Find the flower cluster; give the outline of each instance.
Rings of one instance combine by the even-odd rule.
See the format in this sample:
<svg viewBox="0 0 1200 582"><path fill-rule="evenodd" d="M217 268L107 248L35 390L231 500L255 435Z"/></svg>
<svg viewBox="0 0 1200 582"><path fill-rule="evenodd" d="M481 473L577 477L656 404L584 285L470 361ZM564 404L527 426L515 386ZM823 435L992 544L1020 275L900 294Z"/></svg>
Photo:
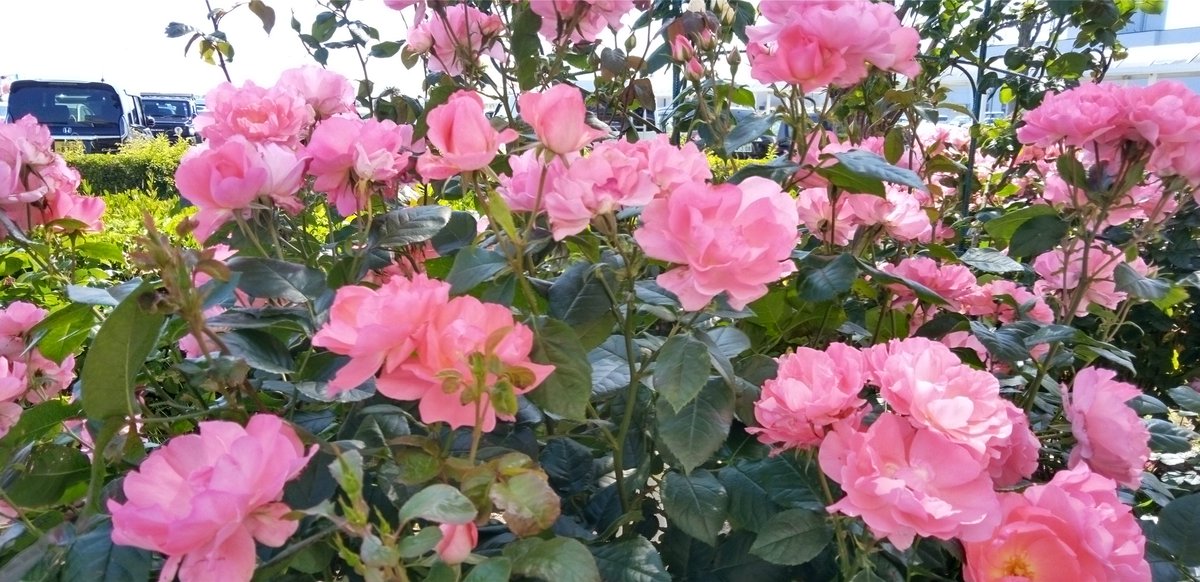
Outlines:
<svg viewBox="0 0 1200 582"><path fill-rule="evenodd" d="M1200 124L1200 97L1182 84L1174 81L1160 81L1148 86L1128 86L1112 83L1087 83L1060 93L1047 95L1042 104L1024 115L1024 125L1017 130L1020 142L1048 148L1060 143L1082 150L1104 162L1120 162L1131 150L1147 156L1146 170L1164 176L1181 176L1193 185L1200 184L1200 145L1193 137Z"/></svg>
<svg viewBox="0 0 1200 582"><path fill-rule="evenodd" d="M1049 252L1040 255L1033 261L1033 269L1041 279L1034 285L1035 294L1058 294L1064 313L1071 308L1071 303L1075 302L1073 314L1085 315L1092 304L1113 309L1126 299L1127 294L1116 289L1116 271L1118 266L1125 262L1125 255L1121 250L1102 241L1094 241L1089 248L1076 238ZM1139 259L1129 263L1131 269L1145 273L1148 267Z"/></svg>
<svg viewBox="0 0 1200 582"><path fill-rule="evenodd" d="M819 240L832 242L837 245L848 245L861 230L873 227L899 241L912 241L929 242L933 235L933 225L923 207L925 203L922 197L910 189L888 185L884 198L870 194L842 193L835 200L831 200L829 191L823 187L802 188L797 197L797 207L802 221L810 233Z"/></svg>
<svg viewBox="0 0 1200 582"><path fill-rule="evenodd" d="M595 41L606 28L616 29L620 27L622 17L634 8L634 0L530 0L530 8L541 17L541 26L540 33L557 44L572 43L589 43Z"/></svg>
<svg viewBox="0 0 1200 582"><path fill-rule="evenodd" d="M457 76L476 66L478 58L483 55L500 60L504 59L503 45L497 42L505 27L499 16L486 13L468 4L456 4L434 12L430 18L421 21L409 31L407 49L415 54L428 54L428 70Z"/></svg>
<svg viewBox="0 0 1200 582"><path fill-rule="evenodd" d="M199 422L199 433L175 437L147 457L136 471L129 473L123 481L124 503L109 499L108 508L112 515L114 543L158 551L168 556L160 580L171 580L177 573L182 581L217 580L250 580L256 564L255 541L271 547L281 547L297 529L300 523L285 517L290 510L282 501L284 483L298 476L316 451L316 444L306 451L293 429L276 416L258 413L244 426L224 421Z"/></svg>
<svg viewBox="0 0 1200 582"><path fill-rule="evenodd" d="M919 48L919 36L916 30L902 25L890 4L861 0L816 0L800 2L789 0L763 0L758 7L766 23L746 28L749 41L747 48L753 78L763 83L781 82L798 85L807 93L828 86L846 87L862 80L868 73L867 64L913 77L921 72L915 58Z"/></svg>
<svg viewBox="0 0 1200 582"><path fill-rule="evenodd" d="M47 311L27 302L18 301L0 309L0 436L5 435L22 413L21 402L36 403L41 402L65 390L74 379L75 356L70 354L58 363L44 356L38 348L30 345L30 330L49 315Z"/></svg>
<svg viewBox="0 0 1200 582"><path fill-rule="evenodd" d="M338 290L332 306L329 323L314 336L313 344L350 358L328 385L332 394L350 390L374 377L379 392L394 399L419 401L420 417L426 422L447 422L453 427L480 425L487 432L494 428L497 417L511 420L517 409L516 396L536 388L553 370L553 366L536 364L528 359L534 341L531 329L515 321L511 312L501 305L483 302L470 296L449 297L450 285L416 273L411 280L396 275L377 289L349 285Z"/></svg>
<svg viewBox="0 0 1200 582"><path fill-rule="evenodd" d="M823 351L804 347L796 348L793 352L777 358L778 370L776 377L765 382L759 399L755 404L755 416L760 426L747 429L762 442L780 450L816 447L833 427L845 423L856 428L866 412L866 402L859 396L867 381L864 359L859 350L845 344L833 343Z"/></svg>
<svg viewBox="0 0 1200 582"><path fill-rule="evenodd" d="M77 190L80 184L79 173L67 165L63 158L53 151L53 142L49 130L28 115L10 124L0 124L0 211L19 228L26 231L39 225L53 225L57 231L100 230L102 226L101 217L106 206L101 198L80 195ZM0 241L9 235L4 225L0 223Z"/></svg>

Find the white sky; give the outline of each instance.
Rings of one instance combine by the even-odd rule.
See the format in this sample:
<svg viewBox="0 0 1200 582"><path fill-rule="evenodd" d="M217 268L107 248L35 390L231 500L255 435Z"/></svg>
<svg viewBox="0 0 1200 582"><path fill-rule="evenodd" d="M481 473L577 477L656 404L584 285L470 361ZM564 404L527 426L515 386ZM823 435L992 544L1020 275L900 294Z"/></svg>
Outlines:
<svg viewBox="0 0 1200 582"><path fill-rule="evenodd" d="M167 39L163 30L173 20L202 28L207 22L204 0L6 0L0 15L0 74L16 74L21 77L88 81L103 78L130 92L187 92L203 94L224 79L218 67L202 62L194 45L186 58L183 53L187 38ZM313 0L265 0L276 11L277 23L270 37L264 32L258 19L243 6L220 23L237 53L228 67L235 83L250 80L262 85L272 85L282 69L313 63L288 23L293 9L305 32L320 9ZM380 30L382 40L400 40L407 29L404 19L412 10L401 13L386 8L381 0L352 0L350 15ZM419 66L412 72L405 70L398 55L389 59L372 59L368 69L377 86L397 85L416 93L421 77ZM361 78L361 71L352 49L333 50L328 67L353 79ZM231 6L234 0L213 0L214 8Z"/></svg>

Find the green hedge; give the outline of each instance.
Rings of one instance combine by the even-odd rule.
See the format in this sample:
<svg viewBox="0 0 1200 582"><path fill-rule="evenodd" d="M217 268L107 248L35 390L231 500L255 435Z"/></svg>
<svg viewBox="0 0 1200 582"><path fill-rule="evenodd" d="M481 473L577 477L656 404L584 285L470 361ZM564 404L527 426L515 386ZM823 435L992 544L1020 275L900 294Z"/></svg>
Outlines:
<svg viewBox="0 0 1200 582"><path fill-rule="evenodd" d="M64 151L63 156L70 165L78 169L85 184L84 190L94 194L112 194L136 190L156 193L161 197L173 198L179 196L174 184L174 174L182 156L190 143L182 140L172 145L163 135L152 139L137 139L124 144L118 152L109 154L84 154L82 148Z"/></svg>

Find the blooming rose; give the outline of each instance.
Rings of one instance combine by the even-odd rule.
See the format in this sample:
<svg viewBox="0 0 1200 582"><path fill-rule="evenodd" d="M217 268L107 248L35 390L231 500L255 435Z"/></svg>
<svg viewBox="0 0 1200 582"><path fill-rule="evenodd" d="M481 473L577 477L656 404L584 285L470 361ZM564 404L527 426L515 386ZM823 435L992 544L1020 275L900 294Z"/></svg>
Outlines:
<svg viewBox="0 0 1200 582"><path fill-rule="evenodd" d="M996 279L979 287L977 292L963 299L968 314L975 315L995 316L998 321L1005 323L1026 319L1042 323L1053 323L1054 314L1041 295L1036 294L1018 283L1003 279ZM1018 308L1023 309L1023 317L1019 315Z"/></svg>
<svg viewBox="0 0 1200 582"><path fill-rule="evenodd" d="M855 224L863 226L879 225L885 233L900 241L929 241L932 234L932 224L917 197L906 190L899 187L888 186L885 198L868 194L844 194L845 203Z"/></svg>
<svg viewBox="0 0 1200 582"><path fill-rule="evenodd" d="M430 18L420 22L409 31L408 48L416 54L429 54L429 70L455 76L463 74L468 68L476 66L480 55L486 54L497 60L504 60L503 46L497 41L504 29L504 24L499 16L483 12L473 6L465 4L458 4L445 7L442 12L435 11Z"/></svg>
<svg viewBox="0 0 1200 582"><path fill-rule="evenodd" d="M836 216L831 203L828 190L824 187L813 187L800 190L796 198L797 214L810 233L819 240L831 242L836 245L843 246L849 244L857 232L858 226L854 213L843 197L839 197Z"/></svg>
<svg viewBox="0 0 1200 582"><path fill-rule="evenodd" d="M1040 442L1029 426L1029 421L1024 411L1007 401L1003 401L1002 406L1012 426L1011 433L1006 437L1000 437L989 440L987 446L987 455L990 460L988 471L997 487L1006 487L1015 485L1023 479L1029 478L1038 469Z"/></svg>
<svg viewBox="0 0 1200 582"><path fill-rule="evenodd" d="M635 6L633 0L530 0L530 8L541 17L541 25L540 34L558 44L568 43L589 43L595 41L607 26L615 30L621 27L621 18Z"/></svg>
<svg viewBox="0 0 1200 582"><path fill-rule="evenodd" d="M532 127L542 146L557 154L576 153L589 143L606 135L607 131L591 127L586 122L586 111L582 94L578 88L570 85L556 84L542 93L528 92L517 98L521 117Z"/></svg>
<svg viewBox="0 0 1200 582"><path fill-rule="evenodd" d="M818 445L832 426L842 423L857 423L865 411L866 402L858 395L866 383L861 352L845 344L833 343L824 351L803 347L776 359L779 366L776 377L765 382L759 399L755 404L755 417L761 426L746 429L765 444L776 446L780 449L805 448Z"/></svg>
<svg viewBox="0 0 1200 582"><path fill-rule="evenodd" d="M885 264L879 268L886 273L905 278L918 283L934 291L948 302L947 309L958 311L962 309L962 302L978 291L978 281L967 267L960 265L942 265L932 258L926 257L909 257L902 260L897 265ZM905 285L894 283L887 286L897 296L896 304L916 303L917 299L915 292Z"/></svg>
<svg viewBox="0 0 1200 582"><path fill-rule="evenodd" d="M498 176L499 180L497 191L512 210L528 212L545 209L545 194L552 190L558 179L565 174L567 166L565 162L573 162L580 156L556 156L547 165L537 150L529 149L521 154L508 157L511 175L502 174Z"/></svg>
<svg viewBox="0 0 1200 582"><path fill-rule="evenodd" d="M235 136L240 136L251 142L258 143L272 142L292 147L296 146L315 118L315 112L302 95L288 87L280 86L262 88L248 80L242 87L237 87L228 82L220 84L206 95L206 110L197 115L194 122L197 132L207 140L219 144Z"/></svg>
<svg viewBox="0 0 1200 582"><path fill-rule="evenodd" d="M681 265L658 276L658 283L678 296L684 309L691 311L700 310L719 293L726 293L731 306L738 309L766 294L766 286L797 270L790 256L798 240L798 216L794 202L777 184L764 178L752 177L739 184L710 185L701 183L686 184L666 197L653 200L642 210L642 223L633 235L649 257Z"/></svg>
<svg viewBox="0 0 1200 582"><path fill-rule="evenodd" d="M1074 313L1079 316L1086 315L1089 304L1096 304L1113 310L1127 297L1126 293L1116 290L1115 269L1125 259L1121 250L1102 241L1095 241L1086 251L1079 239L1073 239L1053 250L1040 255L1033 261L1033 269L1041 279L1035 283L1034 292L1038 294L1051 293L1059 294L1064 311L1069 308L1069 303L1075 294L1084 293ZM1086 265L1084 258L1085 252L1087 256Z"/></svg>
<svg viewBox="0 0 1200 582"><path fill-rule="evenodd" d="M458 173L482 169L490 164L501 146L516 139L518 134L510 128L499 132L495 131L483 111L483 102L480 96L473 91L461 90L450 96L447 102L435 108L427 114L428 127L427 139L437 150L438 154L427 152L419 158L417 168L421 175L430 180L446 179Z"/></svg>
<svg viewBox="0 0 1200 582"><path fill-rule="evenodd" d="M318 119L324 119L340 114L355 114L355 90L348 79L339 74L314 65L307 65L286 70L280 76L276 86L300 95L313 110Z"/></svg>
<svg viewBox="0 0 1200 582"><path fill-rule="evenodd" d="M663 197L688 184L709 181L713 176L706 156L691 142L676 146L670 143L668 136L659 135L648 139L641 139L635 143L620 140L612 143L614 147L637 159L642 167L642 171L649 175L650 180L659 188L656 197Z"/></svg>
<svg viewBox="0 0 1200 582"><path fill-rule="evenodd" d="M283 517L291 510L281 502L284 484L298 475L318 448L314 445L306 452L294 430L277 416L259 414L252 417L246 427L227 421L208 421L199 423L199 434L179 435L151 453L136 471L129 473L122 484L126 502L107 501L113 524L112 542L160 552L168 556L160 580L171 580L177 571L182 582L197 580L250 581L255 567L255 541L274 547L282 546L298 527L298 522Z"/></svg>
<svg viewBox="0 0 1200 582"><path fill-rule="evenodd" d="M1113 482L1082 467L1060 472L1048 483L1029 487L1021 493L1001 494L1001 523L990 538L965 541L964 579L968 582L997 582L1050 580L1140 582L1150 579L1150 569L1144 557L1145 538L1129 508L1117 498Z"/></svg>
<svg viewBox="0 0 1200 582"><path fill-rule="evenodd" d="M81 182L78 172L66 164L62 157L53 151L53 142L48 129L38 123L34 117L27 115L12 123L0 125L0 212L6 215L19 228L24 230L58 221L51 230L56 233L68 233L80 230L99 231L103 226L101 220L105 205L101 198L82 196L76 192ZM0 241L9 236L4 227L0 227Z"/></svg>
<svg viewBox="0 0 1200 582"><path fill-rule="evenodd" d="M413 180L411 169L413 154L424 148L419 142L414 145L412 137L413 129L411 125L399 125L389 120L362 119L346 116L336 116L323 121L317 125L305 150L306 154L313 157L308 171L316 177L312 188L328 195L341 215L349 216L363 209L369 201L366 195L373 189L381 189L385 197L396 198L398 184Z"/></svg>
<svg viewBox="0 0 1200 582"><path fill-rule="evenodd" d="M1133 409L1126 404L1141 393L1134 385L1115 380L1116 372L1086 366L1076 374L1070 390L1064 392L1064 414L1070 422L1077 443L1070 456L1069 466L1073 468L1085 462L1092 471L1135 489L1140 486L1143 470L1149 457L1149 431Z"/></svg>
<svg viewBox="0 0 1200 582"><path fill-rule="evenodd" d="M1111 151L1124 133L1128 131L1126 109L1126 87L1116 84L1083 83L1079 86L1059 93L1047 95L1039 106L1023 115L1023 124L1017 131L1017 137L1023 143L1049 147L1061 142L1067 145L1091 151ZM1102 159L1109 159L1111 154L1102 154Z"/></svg>
<svg viewBox="0 0 1200 582"><path fill-rule="evenodd" d="M464 524L440 524L439 526L442 536L435 548L438 557L447 564L459 564L466 560L475 546L478 542L478 529L474 523L469 522Z"/></svg>
<svg viewBox="0 0 1200 582"><path fill-rule="evenodd" d="M627 154L625 149L618 144L624 142L605 142L596 146L589 156L571 161L569 167L550 183L543 194L544 207L550 219L552 234L557 241L583 231L593 217L612 212L622 207L646 205L659 193L643 161Z"/></svg>
<svg viewBox="0 0 1200 582"><path fill-rule="evenodd" d="M876 537L889 539L900 550L908 549L917 535L948 540L981 541L989 538L999 521L999 506L987 468L973 451L949 440L937 432L918 428L892 413L884 412L864 433L839 424L821 443L818 457L822 471L841 486L846 495L827 509L863 519Z"/></svg>

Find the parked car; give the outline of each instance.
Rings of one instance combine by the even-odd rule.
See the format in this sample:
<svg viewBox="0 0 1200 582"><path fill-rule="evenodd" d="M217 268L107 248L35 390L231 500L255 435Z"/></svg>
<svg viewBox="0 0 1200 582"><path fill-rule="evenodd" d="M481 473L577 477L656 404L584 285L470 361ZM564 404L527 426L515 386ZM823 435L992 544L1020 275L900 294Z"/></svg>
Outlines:
<svg viewBox="0 0 1200 582"><path fill-rule="evenodd" d="M193 96L185 94L153 93L143 93L141 96L143 112L147 119L148 124L152 127L152 132L157 135L164 135L173 141L177 139L195 137L199 142L199 137L195 132L193 123L196 113L195 101ZM149 123L152 118L153 124Z"/></svg>
<svg viewBox="0 0 1200 582"><path fill-rule="evenodd" d="M5 119L11 122L30 114L48 128L56 143L67 142L82 142L85 152L113 151L121 143L134 137L149 135L148 121L143 118L139 97L118 91L110 84L102 82L20 80L12 82Z"/></svg>

